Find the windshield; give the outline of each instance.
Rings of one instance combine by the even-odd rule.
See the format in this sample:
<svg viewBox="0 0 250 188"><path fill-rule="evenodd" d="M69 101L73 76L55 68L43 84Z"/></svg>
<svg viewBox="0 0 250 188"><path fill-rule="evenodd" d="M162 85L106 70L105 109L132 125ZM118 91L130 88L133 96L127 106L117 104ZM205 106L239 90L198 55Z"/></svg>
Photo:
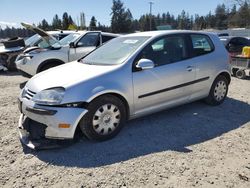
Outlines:
<svg viewBox="0 0 250 188"><path fill-rule="evenodd" d="M52 45L52 47L56 48L60 48L62 46L69 45L69 43L73 42L81 35L78 33L73 33L65 37L59 41Z"/></svg>
<svg viewBox="0 0 250 188"><path fill-rule="evenodd" d="M34 46L35 43L39 40L40 40L41 37L37 34L34 35L25 40L25 45L28 46Z"/></svg>
<svg viewBox="0 0 250 188"><path fill-rule="evenodd" d="M32 36L25 40L25 45L29 47L33 46L37 46L41 48L49 48L51 44L56 44L55 40L48 37L47 37L42 38L40 35L36 34ZM48 40L48 42L44 39L45 38ZM53 35L52 35L53 37L55 36ZM49 42L50 44L47 43Z"/></svg>
<svg viewBox="0 0 250 188"><path fill-rule="evenodd" d="M151 37L139 36L136 36L132 37L123 37L119 38L119 37L114 39L97 49L93 52L80 61L88 64L99 65L115 65L123 63L126 59L140 47L146 40L150 38Z"/></svg>
<svg viewBox="0 0 250 188"><path fill-rule="evenodd" d="M73 42L81 35L78 33L73 33L69 35L60 40L60 44L63 45L67 45L71 42Z"/></svg>

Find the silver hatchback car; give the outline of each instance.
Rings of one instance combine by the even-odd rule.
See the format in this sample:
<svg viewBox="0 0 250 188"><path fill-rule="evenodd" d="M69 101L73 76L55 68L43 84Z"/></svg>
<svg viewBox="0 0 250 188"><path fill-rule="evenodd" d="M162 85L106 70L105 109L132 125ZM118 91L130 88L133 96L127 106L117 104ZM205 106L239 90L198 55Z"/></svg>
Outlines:
<svg viewBox="0 0 250 188"><path fill-rule="evenodd" d="M228 86L231 80L229 69L229 59L228 54L217 36L209 33L186 31L155 31L131 34L119 37L100 47L85 57L75 62L57 67L38 74L28 81L19 98L19 104L21 115L19 122L20 137L25 144L32 148L40 148L41 140L48 139L73 139L78 127L89 139L101 141L109 139L118 134L127 120L143 116L168 108L197 100L204 99L208 104L215 105L221 104L227 96Z"/></svg>

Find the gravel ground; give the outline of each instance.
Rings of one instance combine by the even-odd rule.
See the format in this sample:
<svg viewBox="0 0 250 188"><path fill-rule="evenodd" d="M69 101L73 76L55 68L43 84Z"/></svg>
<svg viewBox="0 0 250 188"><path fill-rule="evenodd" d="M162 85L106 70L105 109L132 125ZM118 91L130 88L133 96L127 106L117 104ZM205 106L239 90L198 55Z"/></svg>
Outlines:
<svg viewBox="0 0 250 188"><path fill-rule="evenodd" d="M109 141L98 143L89 141L84 138L71 146L60 149L40 151L32 151L22 146L18 138L17 127L19 113L16 100L20 90L20 84L27 80L16 73L0 74L0 187L158 187L243 187L250 188L250 80L240 80L233 78L230 88L228 98L223 105L216 107L208 106L201 102L197 102L168 110L153 115L128 122L127 125L117 137Z"/></svg>

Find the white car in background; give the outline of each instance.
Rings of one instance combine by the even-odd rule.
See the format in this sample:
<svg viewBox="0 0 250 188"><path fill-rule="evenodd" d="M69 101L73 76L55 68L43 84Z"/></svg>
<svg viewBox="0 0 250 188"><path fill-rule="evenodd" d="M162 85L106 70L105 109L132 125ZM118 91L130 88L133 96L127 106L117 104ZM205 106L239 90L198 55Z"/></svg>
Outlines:
<svg viewBox="0 0 250 188"><path fill-rule="evenodd" d="M44 33L42 38L39 34L34 34L34 35L24 40L24 39L16 37L4 42L3 45L0 45L0 64L1 64L5 67L6 67L10 70L16 70L15 61L17 56L23 52L26 48L32 47L47 48L48 46L46 42L43 37L46 37L45 32ZM53 37L54 37L54 39L59 41L68 35L74 32L75 31L67 31L59 30L57 31L48 31L47 33ZM22 23L24 27L29 24L26 24ZM32 28L31 30L36 33ZM26 28L29 29L31 28Z"/></svg>
<svg viewBox="0 0 250 188"><path fill-rule="evenodd" d="M16 65L19 71L26 77L30 77L38 73L53 67L67 63L78 59L86 55L91 52L99 46L108 41L119 36L118 34L106 33L98 31L79 31L69 35L60 41L56 41L51 37L47 37L46 41L49 47L40 49L41 48L31 48L24 51L24 53L19 55L16 60Z"/></svg>

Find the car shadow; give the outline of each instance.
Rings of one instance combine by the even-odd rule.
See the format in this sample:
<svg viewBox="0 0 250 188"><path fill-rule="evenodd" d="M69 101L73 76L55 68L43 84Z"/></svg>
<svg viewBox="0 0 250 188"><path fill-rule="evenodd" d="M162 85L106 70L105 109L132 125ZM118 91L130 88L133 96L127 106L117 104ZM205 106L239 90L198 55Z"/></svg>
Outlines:
<svg viewBox="0 0 250 188"><path fill-rule="evenodd" d="M249 104L230 98L228 98L221 106L212 107L201 102L197 102L160 112L143 118L141 118L128 122L120 134L113 139L108 141L99 143L89 141L84 138L75 144L65 148L53 150L33 151L24 147L24 153L30 153L36 156L44 162L59 166L77 167L86 168L104 166L124 161L154 153L167 151L192 152L192 151L188 146L202 143L220 136L223 134L238 128L250 121L250 108Z"/></svg>
<svg viewBox="0 0 250 188"><path fill-rule="evenodd" d="M17 71L1 71L0 74L0 76L16 76L21 75L21 73Z"/></svg>

